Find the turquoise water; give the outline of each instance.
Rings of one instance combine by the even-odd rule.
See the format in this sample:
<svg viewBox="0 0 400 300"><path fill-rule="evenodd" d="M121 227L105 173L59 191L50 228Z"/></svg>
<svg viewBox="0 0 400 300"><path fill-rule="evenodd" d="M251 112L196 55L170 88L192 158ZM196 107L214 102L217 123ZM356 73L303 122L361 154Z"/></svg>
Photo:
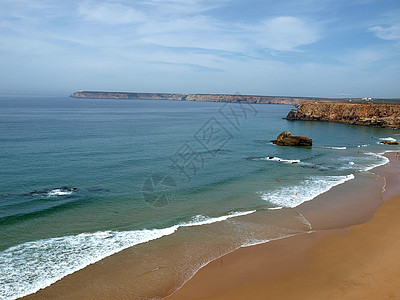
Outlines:
<svg viewBox="0 0 400 300"><path fill-rule="evenodd" d="M342 183L353 179L353 175L386 162L385 158L375 155L393 147L377 144L381 138L398 138L398 130L315 122L290 122L282 119L292 107L284 105L257 105L168 101L128 100L123 101L41 97L25 98L0 98L0 297L13 298L30 293L92 263L130 246L147 243L175 233L179 228L210 224L221 224L236 217L270 209L293 208ZM268 142L284 130L313 138L314 146L309 148L280 147ZM247 243L252 243L252 235L242 231L241 235L248 235Z"/></svg>

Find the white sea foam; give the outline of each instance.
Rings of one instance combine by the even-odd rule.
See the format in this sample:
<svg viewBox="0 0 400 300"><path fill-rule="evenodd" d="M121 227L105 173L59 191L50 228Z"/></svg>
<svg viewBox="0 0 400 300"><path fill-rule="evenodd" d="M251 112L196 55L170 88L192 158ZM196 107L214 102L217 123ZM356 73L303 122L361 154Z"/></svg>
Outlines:
<svg viewBox="0 0 400 300"><path fill-rule="evenodd" d="M269 210L279 210L283 208L284 207L277 206L279 207L271 207L267 209Z"/></svg>
<svg viewBox="0 0 400 300"><path fill-rule="evenodd" d="M356 169L361 172L368 171L380 166L387 164L390 160L384 156L385 153L392 152L396 152L399 150L387 150L381 153L376 153L370 152L364 153L367 157L363 156L351 157L339 158L339 161L343 161L345 164L338 169L343 171L351 169L352 170ZM369 160L367 156L371 157Z"/></svg>
<svg viewBox="0 0 400 300"><path fill-rule="evenodd" d="M391 137L386 137L388 138L380 138L381 141L385 141L396 142L397 140Z"/></svg>
<svg viewBox="0 0 400 300"><path fill-rule="evenodd" d="M344 146L317 146L316 148L330 149L339 150L345 150L348 148Z"/></svg>
<svg viewBox="0 0 400 300"><path fill-rule="evenodd" d="M360 160L354 157L350 157L346 159L344 159L343 158L344 164L339 167L338 170L344 171L347 170L356 170L360 168L359 163L360 165ZM339 159L340 162L342 159ZM352 160L349 160L350 159ZM354 160L356 161L353 161Z"/></svg>
<svg viewBox="0 0 400 300"><path fill-rule="evenodd" d="M260 239L262 240L254 239L256 240L252 240L242 245L241 248L244 248L253 246L266 243L272 241L268 239ZM289 237L291 235L285 235L285 237Z"/></svg>
<svg viewBox="0 0 400 300"><path fill-rule="evenodd" d="M193 217L191 221L187 223L183 223L179 225L177 225L183 227L198 226L203 225L210 224L223 221L228 219L230 218L242 216L251 214L257 211L255 210L251 210L253 211L238 212L234 212L227 215L222 216L214 218L210 218L202 215L197 215Z"/></svg>
<svg viewBox="0 0 400 300"><path fill-rule="evenodd" d="M388 163L390 160L384 156L382 155L385 153L390 151L386 151L386 152L379 154L374 153L370 152L365 154L368 155L376 157L376 162L368 165L363 168L363 171L369 171L377 167L382 166Z"/></svg>
<svg viewBox="0 0 400 300"><path fill-rule="evenodd" d="M232 218L250 214L254 211L234 212L223 216L212 218L199 215L193 218L190 222L184 223L161 229L148 229L129 231L107 231L59 237L29 242L12 247L0 252L0 299L15 299L36 292L40 289L50 285L60 279L104 258L127 248L172 234L180 227L198 226L222 221Z"/></svg>
<svg viewBox="0 0 400 300"><path fill-rule="evenodd" d="M50 190L47 194L48 197L61 196L70 195L74 192L72 190L56 189L52 189L54 190Z"/></svg>
<svg viewBox="0 0 400 300"><path fill-rule="evenodd" d="M293 208L305 202L313 199L319 195L324 193L328 191L333 187L341 184L349 180L354 179L354 175L351 174L346 176L324 176L312 178L308 178L297 185L288 186L284 187L271 191L261 192L261 198L266 201L278 206L285 207L289 207Z"/></svg>
<svg viewBox="0 0 400 300"><path fill-rule="evenodd" d="M295 160L285 159L277 157L264 157L266 158L261 158L258 160L264 160L280 162L290 164L300 163L300 160Z"/></svg>

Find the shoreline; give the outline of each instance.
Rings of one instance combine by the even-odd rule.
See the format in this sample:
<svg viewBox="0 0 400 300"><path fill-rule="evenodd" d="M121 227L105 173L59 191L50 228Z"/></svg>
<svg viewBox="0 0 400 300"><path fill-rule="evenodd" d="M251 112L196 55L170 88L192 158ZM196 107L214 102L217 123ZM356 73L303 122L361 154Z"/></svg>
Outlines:
<svg viewBox="0 0 400 300"><path fill-rule="evenodd" d="M397 277L400 266L398 250L400 246L400 231L395 231L400 225L397 215L400 210L400 163L392 152L384 155L390 159L389 168L382 166L377 172L386 178L383 194L383 205L378 207L370 220L357 225L338 229L318 230L262 244L241 248L211 262L201 269L179 289L164 299L241 299L245 298L256 299L277 297L284 299L298 298L302 299L341 298L355 299L368 297L381 298L399 297Z"/></svg>
<svg viewBox="0 0 400 300"><path fill-rule="evenodd" d="M132 271L138 268L133 257L136 248L132 247L117 253L76 272L33 294L27 295L22 299L34 299L51 298L102 297L104 293L117 299L135 296L138 287L137 283L132 278ZM329 197L337 193L342 194L346 192L346 183L335 187L335 193L329 191L317 197L317 200L307 201L296 208L301 215L306 215L306 219L312 218L313 229L319 232L317 236L322 235L329 231L323 229L344 228L356 224L367 222L381 203L375 199L367 203L363 203L363 207L357 212L356 216L345 214L350 209L359 204L359 198L350 204L343 200L337 205L325 205L321 211L321 203L329 204ZM180 294L180 285L184 289L203 269L207 269L214 261L225 260L226 256L232 255L245 249L249 249L253 246L250 246L223 253L214 258L207 264L199 267L193 274L182 281L179 277L170 278L163 276L163 285L158 284L149 286L149 298L155 298L164 297L174 292ZM253 247L268 246L276 242L283 241L291 243L302 237L305 233L300 233L257 245ZM364 186L365 182L372 179L360 175L361 181L352 186L351 190ZM168 244L169 237L161 243L168 246L164 250L173 256L176 249ZM368 191L362 191L359 195L372 198ZM388 170L381 165L375 167L384 173ZM140 248L152 250L150 245L142 244ZM279 258L280 250L273 255ZM314 232L306 235L314 238ZM355 179L348 182L357 182L357 175ZM329 223L324 215L329 216ZM257 218L253 214L250 218ZM154 261L154 265L161 265ZM168 283L168 289L164 283ZM160 269L156 267L153 271ZM342 229L332 229L336 231Z"/></svg>

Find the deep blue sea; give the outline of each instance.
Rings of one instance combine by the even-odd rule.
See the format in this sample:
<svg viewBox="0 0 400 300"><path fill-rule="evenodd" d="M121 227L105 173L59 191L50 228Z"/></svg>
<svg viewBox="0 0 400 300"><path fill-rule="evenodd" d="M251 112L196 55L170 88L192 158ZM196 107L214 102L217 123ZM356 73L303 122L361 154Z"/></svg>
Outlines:
<svg viewBox="0 0 400 300"><path fill-rule="evenodd" d="M304 219L298 218L296 226L289 228L278 220L269 222L268 227L254 221L239 220L257 213L269 214L278 210L291 209L353 178L358 174L388 161L378 154L393 148L377 143L384 138L399 138L399 130L354 126L333 123L290 121L282 119L293 107L286 105L258 105L170 101L77 99L66 97L1 97L0 105L0 299L13 299L36 291L75 271L129 247L147 244L155 249L164 238L182 235L171 243L204 244L202 255L192 254L194 269L222 253L213 253L214 246L222 243L227 251L242 246L309 230L311 225ZM294 135L304 135L313 138L313 147L279 147L269 142L286 129ZM202 228L216 232L195 238L189 233ZM224 234L218 235L217 230L223 230Z"/></svg>

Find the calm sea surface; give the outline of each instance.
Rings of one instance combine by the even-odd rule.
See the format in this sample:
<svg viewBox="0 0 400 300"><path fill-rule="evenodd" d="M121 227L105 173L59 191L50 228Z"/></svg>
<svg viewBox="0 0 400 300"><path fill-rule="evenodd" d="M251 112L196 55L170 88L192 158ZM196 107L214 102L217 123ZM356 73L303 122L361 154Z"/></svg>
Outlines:
<svg viewBox="0 0 400 300"><path fill-rule="evenodd" d="M227 236L212 235L206 244L212 245L222 241L230 248L309 230L309 223L297 216L295 227L283 226L278 219L270 221L267 229L259 224L235 221L261 212L265 213L294 208L335 186L350 180L359 173L386 162L385 158L375 155L393 147L377 144L381 138L398 138L398 130L315 122L290 122L282 119L292 107L285 105L259 105L166 101L132 100L102 100L38 97L2 97L0 101L0 298L13 298L31 293L65 276L114 253L135 245L152 245L157 249L157 242L183 230L200 230L206 226L216 231L220 226ZM313 138L313 148L278 147L269 142L284 130ZM191 234L186 234L175 243L191 243ZM206 263L200 259L196 263L200 265Z"/></svg>

